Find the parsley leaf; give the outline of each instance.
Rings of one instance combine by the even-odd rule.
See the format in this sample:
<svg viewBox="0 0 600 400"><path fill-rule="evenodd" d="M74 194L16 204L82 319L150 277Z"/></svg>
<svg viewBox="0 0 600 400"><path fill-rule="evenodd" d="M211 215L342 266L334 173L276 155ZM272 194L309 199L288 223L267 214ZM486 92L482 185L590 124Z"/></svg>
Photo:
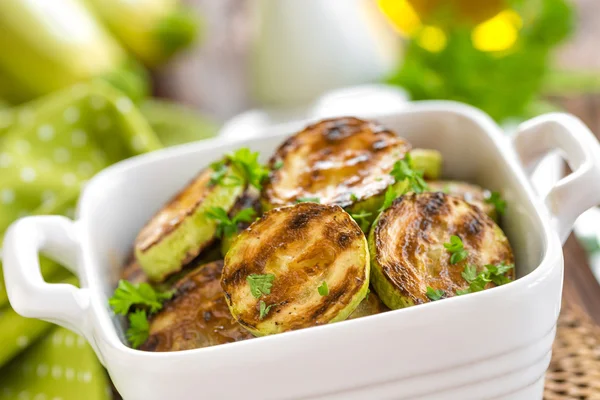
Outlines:
<svg viewBox="0 0 600 400"><path fill-rule="evenodd" d="M485 202L494 206L498 214L502 215L505 211L506 207L506 201L502 199L502 198L499 192L492 192L489 197L485 199Z"/></svg>
<svg viewBox="0 0 600 400"><path fill-rule="evenodd" d="M358 201L358 197L353 193L351 193L350 196L350 200L354 202Z"/></svg>
<svg viewBox="0 0 600 400"><path fill-rule="evenodd" d="M159 311L162 307L164 301L170 299L173 295L173 291L165 292L159 292L147 283L133 284L125 280L120 280L118 286L113 295L109 300L109 304L116 314L126 315L133 305L149 307L151 313Z"/></svg>
<svg viewBox="0 0 600 400"><path fill-rule="evenodd" d="M362 212L356 213L350 213L351 217L355 220L360 227L365 232L369 230L371 223L369 217L372 216L372 213L363 211Z"/></svg>
<svg viewBox="0 0 600 400"><path fill-rule="evenodd" d="M278 160L273 166L273 170L278 170L282 168L284 164L283 161L284 160Z"/></svg>
<svg viewBox="0 0 600 400"><path fill-rule="evenodd" d="M407 153L403 159L396 161L390 174L394 178L397 183L403 180L407 180L413 192L417 193L421 193L429 189L423 177L423 171L415 170L410 153Z"/></svg>
<svg viewBox="0 0 600 400"><path fill-rule="evenodd" d="M300 197L295 200L296 203L311 202L316 203L320 203L320 198L316 197Z"/></svg>
<svg viewBox="0 0 600 400"><path fill-rule="evenodd" d="M474 266L470 265L465 266L462 275L469 284L467 289L459 290L455 293L458 295L462 295L476 292L484 290L486 285L491 282L499 286L507 283L511 281L505 274L515 266L513 265L506 265L503 263L496 265L486 265L483 271L476 275L476 269Z"/></svg>
<svg viewBox="0 0 600 400"><path fill-rule="evenodd" d="M445 294L444 290L438 289L434 289L428 286L427 285L427 289L426 294L429 299L433 301L436 301L441 299Z"/></svg>
<svg viewBox="0 0 600 400"><path fill-rule="evenodd" d="M250 287L250 290L253 296L258 299L264 294L267 295L271 293L272 284L276 276L272 274L250 274L246 279Z"/></svg>
<svg viewBox="0 0 600 400"><path fill-rule="evenodd" d="M462 240L457 235L452 235L449 243L444 243L444 247L451 253L450 262L451 265L457 264L467 258L468 252L464 249Z"/></svg>
<svg viewBox="0 0 600 400"><path fill-rule="evenodd" d="M508 265L501 263L497 265L486 265L486 269L490 272L490 278L494 284L500 286L505 284L511 281L511 279L505 275L507 272L514 268L514 265L510 264Z"/></svg>
<svg viewBox="0 0 600 400"><path fill-rule="evenodd" d="M318 292L321 296L325 296L329 294L329 291L328 286L326 281L323 281L321 285L318 288Z"/></svg>
<svg viewBox="0 0 600 400"><path fill-rule="evenodd" d="M269 173L268 169L258 162L259 152L251 152L251 150L247 148L241 148L234 152L232 152L227 155L227 159L241 172L245 180L251 185L260 190L262 187L262 183L267 177Z"/></svg>
<svg viewBox="0 0 600 400"><path fill-rule="evenodd" d="M262 300L260 300L259 305L259 319L262 320L268 314L270 310L273 305L266 306L266 303Z"/></svg>
<svg viewBox="0 0 600 400"><path fill-rule="evenodd" d="M393 203L397 196L397 194L393 184L389 186L388 187L385 193L384 200L384 201L382 205L379 209L378 211L381 212L385 210L390 207Z"/></svg>
<svg viewBox="0 0 600 400"><path fill-rule="evenodd" d="M469 283L470 283L476 279L477 275L477 270L475 266L467 264L464 268L463 272L461 274L464 279Z"/></svg>
<svg viewBox="0 0 600 400"><path fill-rule="evenodd" d="M141 345L148 339L149 333L149 324L145 310L137 310L137 311L129 315L129 327L126 332L127 339L132 346L132 347L137 348Z"/></svg>
<svg viewBox="0 0 600 400"><path fill-rule="evenodd" d="M227 212L221 207L209 207L205 214L210 219L217 220L217 226L216 235L220 237L230 237L237 232L237 227L240 222L250 222L255 218L256 214L255 210L252 208L246 208L238 212L234 217L230 219Z"/></svg>

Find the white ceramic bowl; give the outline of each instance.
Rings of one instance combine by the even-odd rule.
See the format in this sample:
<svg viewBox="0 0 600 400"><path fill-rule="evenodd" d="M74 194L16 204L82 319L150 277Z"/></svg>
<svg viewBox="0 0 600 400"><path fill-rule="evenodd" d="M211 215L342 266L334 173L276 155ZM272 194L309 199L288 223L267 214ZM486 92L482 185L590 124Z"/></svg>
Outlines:
<svg viewBox="0 0 600 400"><path fill-rule="evenodd" d="M156 152L119 163L94 177L81 196L76 222L57 216L29 217L15 222L7 233L4 245L4 269L11 304L20 314L61 324L87 337L125 399L287 399L308 398L331 399L542 399L544 373L549 363L561 298L563 267L561 242L566 238L577 215L600 202L600 149L597 141L578 119L564 114L549 114L523 124L511 143L489 117L471 107L449 102L413 103L397 112L373 117L417 146L439 149L443 154L445 176L471 181L502 192L509 205L502 224L514 248L519 279L507 285L477 293L359 319L209 348L167 353L143 352L126 347L118 319L108 310L107 299L113 290L119 269L128 254L137 231L159 207L203 167L226 152L244 145L260 151L265 161L285 137L302 127L302 123L279 126L263 138L237 142L210 140ZM556 148L562 149L574 172L556 184L544 203L534 194L521 163L529 173L541 156ZM81 287L44 283L39 270L37 252L43 252L70 267L81 279Z"/></svg>

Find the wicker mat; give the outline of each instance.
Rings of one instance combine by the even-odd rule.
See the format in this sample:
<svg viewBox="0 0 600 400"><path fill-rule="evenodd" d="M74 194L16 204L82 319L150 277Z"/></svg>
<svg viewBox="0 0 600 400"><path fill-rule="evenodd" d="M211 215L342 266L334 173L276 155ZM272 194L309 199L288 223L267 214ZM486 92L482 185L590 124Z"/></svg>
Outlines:
<svg viewBox="0 0 600 400"><path fill-rule="evenodd" d="M581 310L573 306L565 306L564 305L559 318L557 334L553 349L553 357L546 377L545 400L600 400L600 328Z"/></svg>

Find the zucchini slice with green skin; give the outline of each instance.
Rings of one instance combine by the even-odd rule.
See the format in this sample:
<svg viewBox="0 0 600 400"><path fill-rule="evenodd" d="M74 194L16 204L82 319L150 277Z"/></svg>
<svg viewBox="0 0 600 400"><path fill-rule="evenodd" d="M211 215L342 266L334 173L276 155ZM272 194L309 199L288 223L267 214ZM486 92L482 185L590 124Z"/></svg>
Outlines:
<svg viewBox="0 0 600 400"><path fill-rule="evenodd" d="M481 210L456 197L437 192L435 193L407 194L395 200L392 206L379 215L369 234L369 247L372 264L371 280L373 287L383 302L392 309L396 309L428 302L427 288L443 291L443 297L453 297L458 290L465 290L470 286L462 275L465 266L470 265L477 267L477 272L481 272L486 264L514 264L513 254L508 240L498 225ZM449 242L452 235L459 236L467 253L467 257L455 264L451 264L451 254L443 245ZM515 270L510 270L505 276L512 278ZM494 286L491 282L487 287Z"/></svg>
<svg viewBox="0 0 600 400"><path fill-rule="evenodd" d="M477 185L472 184L460 181L445 181L433 181L427 182L429 187L429 191L434 192L441 192L461 198L467 202L479 208L497 222L497 213L494 205L486 202L491 193L487 190Z"/></svg>
<svg viewBox="0 0 600 400"><path fill-rule="evenodd" d="M357 307L367 294L369 282L369 256L365 236L354 220L340 207L310 203L302 203L292 206L279 208L269 211L236 238L226 256L221 283L230 311L239 323L256 336L262 336L345 320ZM251 282L262 277L269 278L270 284L258 292Z"/></svg>
<svg viewBox="0 0 600 400"><path fill-rule="evenodd" d="M232 218L244 209L251 208L255 211L257 218L262 214L262 209L260 201L260 194L253 187L248 187L247 191L240 197L229 213L230 218ZM237 225L237 231L235 234L228 236L224 235L221 239L221 253L224 258L232 243L239 233L250 226L251 222L239 222Z"/></svg>
<svg viewBox="0 0 600 400"><path fill-rule="evenodd" d="M436 150L416 148L416 149L411 150L410 154L413 161L414 169L423 172L423 177L426 179L433 180L440 179L442 168L442 156L440 152Z"/></svg>
<svg viewBox="0 0 600 400"><path fill-rule="evenodd" d="M211 178L214 172L212 168L206 168L185 188L154 216L140 232L136 239L134 249L136 258L146 274L152 281L160 281L169 275L178 271L187 263L194 259L200 252L211 244L215 238L216 227L217 223L204 215L209 208L217 206L229 211L245 190L245 185L213 184ZM235 168L227 167L223 181L232 181L243 182L243 177Z"/></svg>
<svg viewBox="0 0 600 400"><path fill-rule="evenodd" d="M270 174L262 192L263 205L266 210L286 205L292 205L304 199L317 199L322 204L346 207L366 201L376 196L383 195L388 186L394 183L393 177L389 175L396 161L403 158L410 149L410 144L395 133L375 123L350 117L325 120L311 125L285 141L278 149L270 161Z"/></svg>
<svg viewBox="0 0 600 400"><path fill-rule="evenodd" d="M374 291L371 291L359 305L355 310L347 319L349 320L353 319L360 318L385 312L390 310L381 300Z"/></svg>
<svg viewBox="0 0 600 400"><path fill-rule="evenodd" d="M231 315L227 306L220 284L223 262L221 260L200 266L190 272L174 285L175 295L163 305L163 309L149 319L150 328L148 340L139 348L146 351L154 351L158 352L186 350L211 346L248 339L254 337L240 326Z"/></svg>

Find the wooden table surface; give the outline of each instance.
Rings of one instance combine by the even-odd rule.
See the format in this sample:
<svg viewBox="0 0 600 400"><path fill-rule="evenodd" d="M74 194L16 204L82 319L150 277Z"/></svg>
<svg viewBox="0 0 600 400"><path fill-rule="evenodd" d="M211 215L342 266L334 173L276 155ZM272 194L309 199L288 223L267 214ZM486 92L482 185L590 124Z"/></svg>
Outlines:
<svg viewBox="0 0 600 400"><path fill-rule="evenodd" d="M252 106L248 91L247 60L251 30L249 22L249 0L187 0L205 16L206 31L202 44L156 74L156 87L157 93L189 105L224 120ZM600 70L600 52L597 47L600 36L600 0L577 0L577 29L574 35L556 54L557 64L564 68L590 70ZM580 306L600 325L600 287L590 270L584 250L575 238L571 236L565 246L565 274L564 301ZM600 131L600 95L585 95L572 97L558 97L551 99L554 103L581 118L597 135Z"/></svg>

